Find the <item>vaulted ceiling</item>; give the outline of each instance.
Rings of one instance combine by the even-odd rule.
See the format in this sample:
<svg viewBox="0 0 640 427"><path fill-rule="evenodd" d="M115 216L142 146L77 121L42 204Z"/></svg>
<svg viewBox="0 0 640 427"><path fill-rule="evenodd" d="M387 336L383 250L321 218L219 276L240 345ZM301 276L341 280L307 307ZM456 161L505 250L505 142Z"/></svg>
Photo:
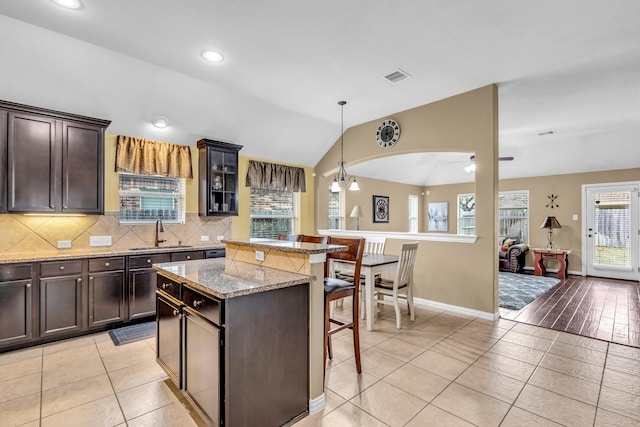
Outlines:
<svg viewBox="0 0 640 427"><path fill-rule="evenodd" d="M0 99L110 119L110 132L192 145L203 136L244 145L241 155L313 167L340 136L339 99L348 100L344 114L345 128L494 83L499 87L499 123L500 155L516 157L513 162L501 162L500 178L640 167L640 3L636 0L538 0L533 2L458 0L375 0L283 0L257 1L187 0L179 1L81 0L81 9L67 11L48 0L0 0ZM461 171L468 154L398 159L400 163L432 164L423 176L400 166L383 168L397 173L385 179L425 185ZM226 58L220 65L204 62L199 54L208 49L219 50ZM361 163L349 172L368 177L378 167ZM171 126L161 131L149 124L157 115L167 116ZM401 68L412 77L393 83L383 77Z"/></svg>

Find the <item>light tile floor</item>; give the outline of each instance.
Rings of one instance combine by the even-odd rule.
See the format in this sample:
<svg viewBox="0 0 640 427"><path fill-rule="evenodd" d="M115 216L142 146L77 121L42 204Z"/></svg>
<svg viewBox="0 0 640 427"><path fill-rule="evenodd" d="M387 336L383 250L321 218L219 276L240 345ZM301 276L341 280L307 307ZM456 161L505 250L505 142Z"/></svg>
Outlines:
<svg viewBox="0 0 640 427"><path fill-rule="evenodd" d="M320 413L311 415L296 423L296 427L323 426L608 426L640 426L640 349L504 320L494 322L417 307L415 323L403 317L402 330L396 330L392 308L383 307L373 333L361 328L363 374L356 375L350 331L345 331L333 338L334 358L328 365L326 383L326 408ZM115 347L106 332L44 346L0 354L0 426L197 426L202 424L156 363L153 339ZM348 311L350 305L346 304L340 310Z"/></svg>

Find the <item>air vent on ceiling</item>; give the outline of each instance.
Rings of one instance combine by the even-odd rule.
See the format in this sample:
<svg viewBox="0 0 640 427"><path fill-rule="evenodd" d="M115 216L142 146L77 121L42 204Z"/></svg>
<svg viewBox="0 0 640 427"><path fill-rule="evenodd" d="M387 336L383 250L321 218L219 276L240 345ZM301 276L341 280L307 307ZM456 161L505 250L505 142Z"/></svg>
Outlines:
<svg viewBox="0 0 640 427"><path fill-rule="evenodd" d="M406 72L402 70L399 69L385 76L385 78L394 83L405 79L411 77L411 75Z"/></svg>
<svg viewBox="0 0 640 427"><path fill-rule="evenodd" d="M546 131L538 133L538 136L541 136L552 135L556 133L554 130L548 130L550 131Z"/></svg>

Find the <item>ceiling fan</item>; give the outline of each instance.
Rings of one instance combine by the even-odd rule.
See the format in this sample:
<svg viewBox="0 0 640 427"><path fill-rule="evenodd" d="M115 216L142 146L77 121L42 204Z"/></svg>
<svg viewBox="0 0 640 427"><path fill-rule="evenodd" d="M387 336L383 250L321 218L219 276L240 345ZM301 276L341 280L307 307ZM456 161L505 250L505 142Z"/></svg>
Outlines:
<svg viewBox="0 0 640 427"><path fill-rule="evenodd" d="M470 158L471 163L468 165L464 167L465 171L468 173L474 172L476 168L475 163L475 155L472 155ZM514 156L502 156L497 158L500 161L510 161L514 160Z"/></svg>

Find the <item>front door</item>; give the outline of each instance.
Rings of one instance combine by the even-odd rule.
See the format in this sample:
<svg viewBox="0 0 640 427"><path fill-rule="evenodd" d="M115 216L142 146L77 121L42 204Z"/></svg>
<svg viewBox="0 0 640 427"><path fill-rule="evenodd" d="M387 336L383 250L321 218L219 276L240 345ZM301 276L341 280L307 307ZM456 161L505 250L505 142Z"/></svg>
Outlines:
<svg viewBox="0 0 640 427"><path fill-rule="evenodd" d="M638 234L639 226L639 183L622 183L620 184L594 185L588 185L584 187L585 219L585 227L584 244L586 256L582 266L586 267L586 275L593 276L638 281L640 277L638 270L639 246Z"/></svg>

